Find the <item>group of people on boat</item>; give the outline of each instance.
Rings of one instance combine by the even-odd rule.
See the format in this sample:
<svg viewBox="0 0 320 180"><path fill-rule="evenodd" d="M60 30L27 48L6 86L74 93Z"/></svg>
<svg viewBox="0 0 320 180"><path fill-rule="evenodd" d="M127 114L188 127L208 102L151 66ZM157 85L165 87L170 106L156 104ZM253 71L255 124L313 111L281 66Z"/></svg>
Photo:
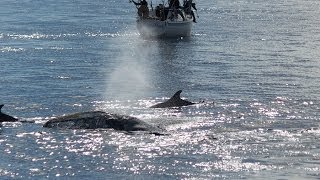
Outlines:
<svg viewBox="0 0 320 180"><path fill-rule="evenodd" d="M192 2L194 0L184 0L183 5L183 6L180 5L180 1L178 0L168 0L169 7L164 7L164 5L163 4L159 4L155 9L155 12L156 16L162 20L168 19L167 18L168 12L171 10L182 17L183 20L185 20L184 14L181 12L184 11L186 15L191 15L193 18L193 22L197 23L196 22L196 19L193 9L197 11L196 4ZM149 16L149 12L148 3L146 0L142 0L138 2L136 2L133 0L132 1L136 6L140 6L138 9L138 15L143 18L148 18Z"/></svg>

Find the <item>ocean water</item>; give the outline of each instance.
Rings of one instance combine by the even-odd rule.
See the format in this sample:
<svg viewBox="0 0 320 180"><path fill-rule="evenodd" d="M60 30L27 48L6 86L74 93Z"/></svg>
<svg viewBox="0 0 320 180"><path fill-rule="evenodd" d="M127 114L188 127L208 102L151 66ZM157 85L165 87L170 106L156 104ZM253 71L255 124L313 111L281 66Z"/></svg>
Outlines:
<svg viewBox="0 0 320 180"><path fill-rule="evenodd" d="M190 38L164 39L141 39L135 27L136 8L129 1L107 0L58 0L1 0L0 5L0 62L1 66L0 91L0 104L5 104L2 111L29 123L3 123L0 129L0 179L218 179L320 179L320 18L320 2L316 0L214 0L196 0L198 17ZM142 134L132 135L112 130L54 130L41 127L47 120L61 115L92 110L99 110L135 116L149 123L165 128L169 135L165 136ZM182 96L191 101L204 103L177 109L149 109L151 105L168 99L179 89L183 89Z"/></svg>

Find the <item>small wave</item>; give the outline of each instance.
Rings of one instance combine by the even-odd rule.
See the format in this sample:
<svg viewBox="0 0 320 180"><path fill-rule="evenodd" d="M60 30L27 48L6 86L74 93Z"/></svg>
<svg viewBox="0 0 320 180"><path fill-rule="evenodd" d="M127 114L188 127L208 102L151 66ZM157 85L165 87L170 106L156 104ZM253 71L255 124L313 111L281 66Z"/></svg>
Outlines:
<svg viewBox="0 0 320 180"><path fill-rule="evenodd" d="M0 47L0 52L18 52L25 51L25 49L24 48L20 48L8 47L2 47L1 49Z"/></svg>
<svg viewBox="0 0 320 180"><path fill-rule="evenodd" d="M74 37L79 37L83 36L90 37L112 37L110 38L123 37L136 36L140 35L136 32L118 32L112 33L106 32L108 33L100 32L85 32L83 33L71 33L51 34L34 33L30 34L0 34L0 39L4 39L23 40L30 40L34 39L38 40L45 39L49 39L53 40L69 38Z"/></svg>
<svg viewBox="0 0 320 180"><path fill-rule="evenodd" d="M30 118L23 118L20 120L19 121L19 122L26 123L30 123L41 124L47 121L48 120L49 120L53 117L34 117Z"/></svg>
<svg viewBox="0 0 320 180"><path fill-rule="evenodd" d="M51 47L50 49L55 50L72 50L73 48L57 47L56 45L55 47Z"/></svg>
<svg viewBox="0 0 320 180"><path fill-rule="evenodd" d="M136 36L140 35L137 33L124 33L120 32L112 33L104 33L100 32L96 33L92 32L86 32L85 35L87 35L89 37L109 37L113 38L118 37Z"/></svg>
<svg viewBox="0 0 320 180"><path fill-rule="evenodd" d="M67 76L58 76L55 78L60 79L71 79L71 77Z"/></svg>
<svg viewBox="0 0 320 180"><path fill-rule="evenodd" d="M1 34L0 37L2 39L16 39L14 40L21 39L55 39L69 37L73 37L78 35L78 33L74 33L58 34L45 34L37 33L34 33L30 34Z"/></svg>

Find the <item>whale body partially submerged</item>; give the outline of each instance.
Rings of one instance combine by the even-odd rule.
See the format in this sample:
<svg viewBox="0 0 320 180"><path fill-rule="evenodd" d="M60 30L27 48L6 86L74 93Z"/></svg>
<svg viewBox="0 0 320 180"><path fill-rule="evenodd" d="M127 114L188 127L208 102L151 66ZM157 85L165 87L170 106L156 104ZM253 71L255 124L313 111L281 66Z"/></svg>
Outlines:
<svg viewBox="0 0 320 180"><path fill-rule="evenodd" d="M151 108L162 108L179 107L186 106L195 104L195 103L185 100L181 99L180 95L182 91L183 90L180 90L178 91L168 100L162 103L157 104L150 107Z"/></svg>
<svg viewBox="0 0 320 180"><path fill-rule="evenodd" d="M1 110L4 105L2 105L4 104L0 105L0 123L3 122L15 122L19 120L9 115L2 113Z"/></svg>
<svg viewBox="0 0 320 180"><path fill-rule="evenodd" d="M52 119L47 122L42 126L48 128L71 129L107 129L111 128L115 130L130 132L137 131L143 131L152 134L158 135L162 135L163 129L159 128L160 127L153 126L143 121L131 116L122 115L100 111L92 111L90 112L84 112L63 116Z"/></svg>

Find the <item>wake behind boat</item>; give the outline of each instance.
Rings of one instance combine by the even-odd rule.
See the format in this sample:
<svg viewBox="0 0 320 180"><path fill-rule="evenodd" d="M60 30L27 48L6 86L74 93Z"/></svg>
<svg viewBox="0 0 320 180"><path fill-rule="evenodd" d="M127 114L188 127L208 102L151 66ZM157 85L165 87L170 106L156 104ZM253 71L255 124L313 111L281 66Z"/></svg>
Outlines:
<svg viewBox="0 0 320 180"><path fill-rule="evenodd" d="M196 20L193 10L197 10L195 4L190 0L184 0L182 7L179 0L168 0L168 3L166 5L163 1L154 8L153 8L152 4L152 0L150 2L150 9L146 0L139 0L139 2L131 1L136 5L138 10L137 23L137 28L141 36L146 37L187 37L191 35L192 27Z"/></svg>

